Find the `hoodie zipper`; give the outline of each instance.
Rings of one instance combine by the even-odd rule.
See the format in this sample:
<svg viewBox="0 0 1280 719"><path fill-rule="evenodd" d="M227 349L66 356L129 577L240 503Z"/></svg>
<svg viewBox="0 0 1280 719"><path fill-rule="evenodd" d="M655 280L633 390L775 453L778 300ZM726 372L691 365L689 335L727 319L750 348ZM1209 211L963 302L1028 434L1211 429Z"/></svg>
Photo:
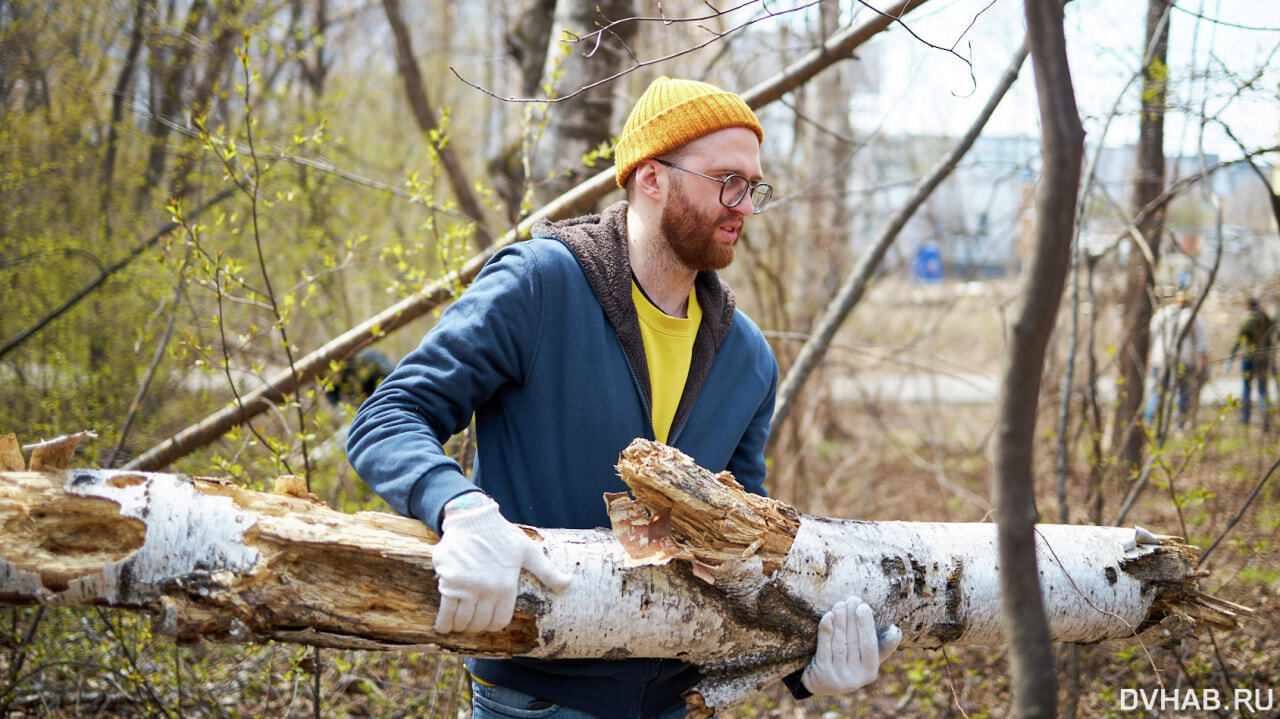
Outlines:
<svg viewBox="0 0 1280 719"><path fill-rule="evenodd" d="M656 441L656 433L653 428L651 412L644 392L633 364L622 343L621 338L617 338L624 361L631 376L633 383L641 402L645 420L645 426L648 432L645 438Z"/></svg>

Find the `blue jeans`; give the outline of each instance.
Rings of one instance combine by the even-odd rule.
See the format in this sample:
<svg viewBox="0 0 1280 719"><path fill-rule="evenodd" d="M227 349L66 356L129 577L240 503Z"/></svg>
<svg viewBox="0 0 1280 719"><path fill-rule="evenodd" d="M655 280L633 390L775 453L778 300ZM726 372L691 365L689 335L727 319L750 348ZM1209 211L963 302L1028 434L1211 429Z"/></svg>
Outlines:
<svg viewBox="0 0 1280 719"><path fill-rule="evenodd" d="M1244 424L1248 424L1250 420L1251 408L1251 385L1257 385L1260 412L1265 415L1267 411L1267 371L1268 367L1266 359L1246 359L1241 362L1242 376L1242 388L1241 419Z"/></svg>
<svg viewBox="0 0 1280 719"><path fill-rule="evenodd" d="M483 685L473 679L471 683L472 695L472 719L596 719L591 715L581 711L549 702L527 694L503 687ZM678 706L659 715L654 719L682 719L687 714L684 706Z"/></svg>
<svg viewBox="0 0 1280 719"><path fill-rule="evenodd" d="M1191 368L1180 363L1176 367L1167 372L1157 365L1151 368L1154 386L1148 397L1143 416L1147 426L1152 426L1160 398L1165 397L1167 402L1172 395L1170 391L1171 385L1176 393L1178 426L1182 426L1191 409L1193 396L1198 390L1199 379Z"/></svg>

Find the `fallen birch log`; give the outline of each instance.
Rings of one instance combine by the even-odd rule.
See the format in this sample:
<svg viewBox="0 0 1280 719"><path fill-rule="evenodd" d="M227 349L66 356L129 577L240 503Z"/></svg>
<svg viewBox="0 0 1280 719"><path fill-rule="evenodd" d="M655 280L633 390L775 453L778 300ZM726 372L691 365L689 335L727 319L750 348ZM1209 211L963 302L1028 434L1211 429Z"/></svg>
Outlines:
<svg viewBox="0 0 1280 719"><path fill-rule="evenodd" d="M432 630L439 599L430 558L435 537L418 521L380 513L341 514L308 497L298 478L278 479L276 495L245 490L219 480L167 474L85 469L50 472L0 471L0 603L114 607L151 613L159 631L180 641L276 641L353 649L406 649L488 656L573 657L677 657L701 666L705 679L687 697L693 715L708 716L806 664L813 647L817 618L838 599L857 593L875 608L878 622L899 624L907 647L1001 643L995 525L835 520L803 515L782 502L746 493L728 474L713 475L667 446L637 439L620 457L619 472L633 493L606 497L615 531L527 529L557 565L572 568L576 581L565 593L553 594L525 575L514 621L500 632L440 635ZM1194 548L1135 529L1042 525L1038 529L1041 581L1054 640L1085 643L1129 637L1152 628L1235 627L1246 609L1199 592Z"/></svg>

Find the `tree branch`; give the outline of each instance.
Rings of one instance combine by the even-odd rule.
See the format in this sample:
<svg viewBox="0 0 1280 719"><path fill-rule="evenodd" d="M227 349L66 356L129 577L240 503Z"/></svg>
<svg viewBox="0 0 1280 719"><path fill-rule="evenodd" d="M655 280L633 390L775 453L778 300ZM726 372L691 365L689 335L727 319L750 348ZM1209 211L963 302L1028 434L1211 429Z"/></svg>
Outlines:
<svg viewBox="0 0 1280 719"><path fill-rule="evenodd" d="M0 349L0 357L3 357L50 323L72 308L101 285L115 273L124 268L140 255L180 226L179 222L171 221L146 240L134 248L123 258L103 269L97 277L83 287L61 305L47 314L29 327L10 338ZM221 191L194 211L188 219L192 222L205 211L231 196L233 192L232 188Z"/></svg>
<svg viewBox="0 0 1280 719"><path fill-rule="evenodd" d="M646 61L637 60L633 66L580 87L571 92L551 98L532 98L504 97L466 79L453 66L449 68L458 80L481 92L504 102L523 103L551 103L562 102L595 88L612 82L643 67L659 64L699 50L749 26L766 19L800 11L818 4L823 0L813 0L805 4L779 11L770 10L765 5L765 14L744 22L726 31L714 32L711 38L699 44ZM820 62L824 55L835 54L840 59L846 59L852 51L870 36L886 30L894 23L900 24L914 37L930 48L942 50L954 55L971 67L971 61L955 52L953 48L943 48L925 41L913 32L901 19L907 13L925 4L929 0L900 0L886 10L879 10L865 2L861 3L877 13L877 17L832 39L806 57L809 61ZM617 20L598 30L574 40L581 41L607 31L616 24L643 21L661 22L668 24L679 22L700 22L736 11L756 2L749 0L737 6L705 16L694 18L636 17ZM771 102L805 81L801 80L763 101L761 105ZM793 70L803 65L807 59L803 59L773 79L791 75ZM759 107L744 93L743 98L754 108Z"/></svg>

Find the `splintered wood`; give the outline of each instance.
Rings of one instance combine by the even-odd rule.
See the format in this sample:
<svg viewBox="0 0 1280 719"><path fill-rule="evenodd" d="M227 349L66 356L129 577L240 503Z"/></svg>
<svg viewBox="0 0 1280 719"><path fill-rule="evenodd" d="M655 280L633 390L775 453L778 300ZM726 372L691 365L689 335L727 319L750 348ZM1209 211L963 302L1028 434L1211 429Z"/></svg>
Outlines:
<svg viewBox="0 0 1280 719"><path fill-rule="evenodd" d="M636 440L621 454L618 471L634 498L623 492L605 495L612 525L632 564L663 564L675 558L688 561L695 575L711 584L716 580L712 569L758 556L764 575L771 575L785 561L800 525L800 513L788 504L747 492L727 471L715 475L694 463L687 455L660 443Z"/></svg>

